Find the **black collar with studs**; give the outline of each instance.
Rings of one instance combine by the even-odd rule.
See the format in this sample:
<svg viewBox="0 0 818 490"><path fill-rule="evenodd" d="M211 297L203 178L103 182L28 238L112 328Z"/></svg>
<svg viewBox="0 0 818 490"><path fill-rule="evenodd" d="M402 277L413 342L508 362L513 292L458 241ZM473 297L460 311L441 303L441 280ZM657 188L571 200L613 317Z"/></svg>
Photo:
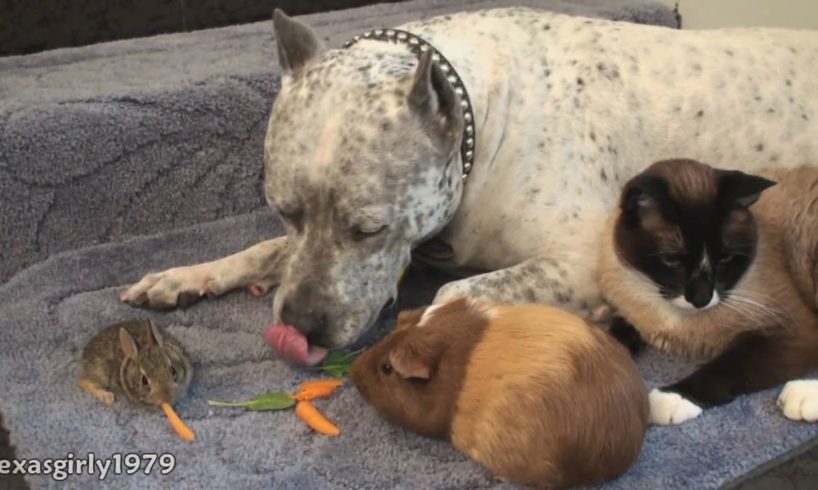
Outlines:
<svg viewBox="0 0 818 490"><path fill-rule="evenodd" d="M406 45L413 54L419 58L424 53L430 50L432 59L447 77L460 99L465 124L461 147L461 156L463 165L462 176L464 180L468 177L473 165L474 159L475 131L473 110L465 85L449 61L435 48L421 38L408 32L395 29L375 29L355 37L343 45L345 49L364 39L377 40Z"/></svg>

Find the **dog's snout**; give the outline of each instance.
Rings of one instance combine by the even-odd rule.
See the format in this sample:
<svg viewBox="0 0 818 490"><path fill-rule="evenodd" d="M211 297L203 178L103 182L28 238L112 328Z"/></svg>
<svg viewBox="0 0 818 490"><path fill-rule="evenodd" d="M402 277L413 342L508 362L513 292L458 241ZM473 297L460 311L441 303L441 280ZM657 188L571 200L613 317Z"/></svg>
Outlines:
<svg viewBox="0 0 818 490"><path fill-rule="evenodd" d="M321 338L325 335L329 327L329 318L328 314L317 296L311 289L299 288L296 292L285 299L282 304L280 316L282 322L292 326L305 335L310 343L320 343Z"/></svg>
<svg viewBox="0 0 818 490"><path fill-rule="evenodd" d="M289 325L293 326L297 326L297 319L295 314L296 310L291 301L285 300L282 305L280 316L283 323Z"/></svg>
<svg viewBox="0 0 818 490"><path fill-rule="evenodd" d="M312 319L312 327L306 335L309 343L312 344L325 345L324 336L328 328L328 318L326 314L322 314Z"/></svg>

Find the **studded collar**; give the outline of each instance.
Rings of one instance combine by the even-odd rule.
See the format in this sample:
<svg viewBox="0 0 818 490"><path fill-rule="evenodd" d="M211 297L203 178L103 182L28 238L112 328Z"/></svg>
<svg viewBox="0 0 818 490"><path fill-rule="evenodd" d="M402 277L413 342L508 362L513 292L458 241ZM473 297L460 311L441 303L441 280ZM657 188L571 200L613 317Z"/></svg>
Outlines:
<svg viewBox="0 0 818 490"><path fill-rule="evenodd" d="M459 98L463 110L464 126L464 132L461 143L462 177L465 181L472 168L474 160L475 133L474 116L471 103L463 81L449 61L436 49L430 44L418 36L408 32L396 29L375 29L355 37L343 45L345 49L364 39L370 39L406 45L413 54L419 58L424 53L430 50L432 60L448 78Z"/></svg>

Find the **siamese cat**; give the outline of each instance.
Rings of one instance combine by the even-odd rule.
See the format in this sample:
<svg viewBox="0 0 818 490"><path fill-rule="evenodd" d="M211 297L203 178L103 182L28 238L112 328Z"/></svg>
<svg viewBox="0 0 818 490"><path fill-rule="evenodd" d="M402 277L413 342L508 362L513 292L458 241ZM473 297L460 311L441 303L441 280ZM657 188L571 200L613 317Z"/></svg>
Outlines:
<svg viewBox="0 0 818 490"><path fill-rule="evenodd" d="M677 424L701 414L702 409L730 402L735 397L788 382L777 400L786 417L813 422L818 420L818 380L794 380L818 368L818 314L816 306L818 287L818 167L775 169L756 175L717 169L690 159L657 162L627 183L606 230L600 257L600 290L618 313L610 331L635 352L642 341L666 352L700 359L705 362L687 377L650 393L652 423Z"/></svg>

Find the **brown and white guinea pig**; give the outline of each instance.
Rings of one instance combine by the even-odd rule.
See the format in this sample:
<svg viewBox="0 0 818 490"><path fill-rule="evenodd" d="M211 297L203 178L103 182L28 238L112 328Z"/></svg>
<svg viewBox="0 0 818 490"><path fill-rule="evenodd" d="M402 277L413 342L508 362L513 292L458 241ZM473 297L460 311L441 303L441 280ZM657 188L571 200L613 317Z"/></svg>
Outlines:
<svg viewBox="0 0 818 490"><path fill-rule="evenodd" d="M627 351L607 333L562 310L540 306L502 306L469 299L460 300L401 313L394 331L359 357L351 368L350 378L364 398L389 421L426 436L445 439L501 479L537 487L564 487L596 484L620 476L637 460L648 424L649 408L644 381Z"/></svg>

